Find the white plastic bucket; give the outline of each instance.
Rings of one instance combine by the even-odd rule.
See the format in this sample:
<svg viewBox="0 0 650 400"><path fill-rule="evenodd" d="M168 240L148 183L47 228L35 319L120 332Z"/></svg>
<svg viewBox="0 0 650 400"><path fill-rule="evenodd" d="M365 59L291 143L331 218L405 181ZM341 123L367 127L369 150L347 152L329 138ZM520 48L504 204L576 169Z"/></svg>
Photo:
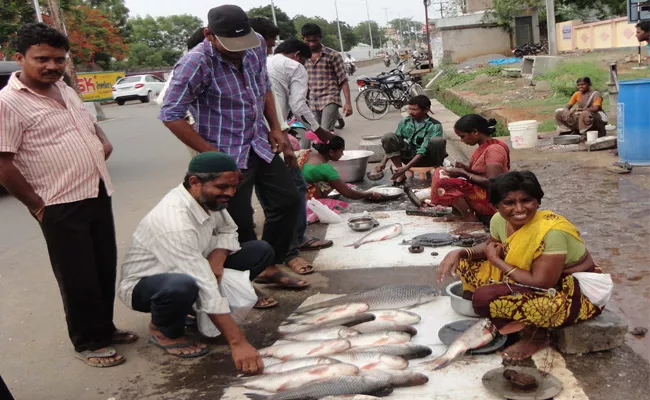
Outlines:
<svg viewBox="0 0 650 400"><path fill-rule="evenodd" d="M523 149L536 147L538 139L537 133L538 123L536 120L528 120L524 121L513 122L508 125L513 149Z"/></svg>
<svg viewBox="0 0 650 400"><path fill-rule="evenodd" d="M587 142L593 142L598 139L598 131L587 131Z"/></svg>

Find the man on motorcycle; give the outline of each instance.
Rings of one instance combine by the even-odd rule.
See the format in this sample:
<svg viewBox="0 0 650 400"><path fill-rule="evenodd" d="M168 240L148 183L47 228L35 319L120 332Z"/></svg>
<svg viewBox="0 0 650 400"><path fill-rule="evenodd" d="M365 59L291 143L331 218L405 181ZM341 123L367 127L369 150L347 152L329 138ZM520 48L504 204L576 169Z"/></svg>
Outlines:
<svg viewBox="0 0 650 400"><path fill-rule="evenodd" d="M308 44L312 52L312 57L304 63L309 75L310 105L321 125L327 131L332 131L339 116L339 109L342 103L340 94L342 89L345 100L343 111L346 117L352 115L351 97L348 79L345 72L343 58L339 52L322 45L322 31L318 25L309 23L304 25L301 30L303 40Z"/></svg>

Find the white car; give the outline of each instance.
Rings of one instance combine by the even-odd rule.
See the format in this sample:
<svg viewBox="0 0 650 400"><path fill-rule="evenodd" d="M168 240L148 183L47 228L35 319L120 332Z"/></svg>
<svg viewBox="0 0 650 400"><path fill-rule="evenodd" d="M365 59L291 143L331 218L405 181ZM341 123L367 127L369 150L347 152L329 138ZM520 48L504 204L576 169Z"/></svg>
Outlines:
<svg viewBox="0 0 650 400"><path fill-rule="evenodd" d="M155 100L164 87L165 83L163 80L153 75L146 74L148 75L139 75L129 76L118 80L112 89L113 98L118 105L122 105L129 100L139 100L143 103L147 103Z"/></svg>

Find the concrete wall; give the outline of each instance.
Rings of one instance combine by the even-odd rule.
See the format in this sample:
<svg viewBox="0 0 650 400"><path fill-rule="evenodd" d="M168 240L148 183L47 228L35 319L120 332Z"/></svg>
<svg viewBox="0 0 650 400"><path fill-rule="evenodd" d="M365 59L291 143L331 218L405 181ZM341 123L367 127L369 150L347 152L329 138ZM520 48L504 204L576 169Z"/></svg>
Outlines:
<svg viewBox="0 0 650 400"><path fill-rule="evenodd" d="M635 47L639 44L635 36L636 29L634 24L628 22L626 17L586 24L581 24L580 21L569 21L556 24L558 47L558 51L590 50L631 47Z"/></svg>
<svg viewBox="0 0 650 400"><path fill-rule="evenodd" d="M473 13L479 11L484 11L493 8L493 0L464 0L464 7L463 13Z"/></svg>
<svg viewBox="0 0 650 400"><path fill-rule="evenodd" d="M509 34L499 27L462 27L443 29L441 31L444 53L450 55L452 62L458 63L474 57L490 54L508 54L511 52L510 45L510 38Z"/></svg>

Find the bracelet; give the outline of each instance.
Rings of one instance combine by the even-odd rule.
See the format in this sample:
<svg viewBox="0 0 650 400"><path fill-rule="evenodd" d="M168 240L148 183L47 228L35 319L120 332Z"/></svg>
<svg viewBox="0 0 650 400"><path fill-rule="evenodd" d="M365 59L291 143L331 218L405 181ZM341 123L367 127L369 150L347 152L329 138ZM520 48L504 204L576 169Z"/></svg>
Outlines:
<svg viewBox="0 0 650 400"><path fill-rule="evenodd" d="M473 178L474 175L470 173L468 175L467 181L468 179L468 182L470 182L474 179Z"/></svg>
<svg viewBox="0 0 650 400"><path fill-rule="evenodd" d="M39 208L39 209L34 212L33 213L34 216L38 216L44 211L45 207L45 205L44 205Z"/></svg>
<svg viewBox="0 0 650 400"><path fill-rule="evenodd" d="M464 248L465 251L467 256L467 259L470 260L473 258L474 254L474 252L472 248Z"/></svg>
<svg viewBox="0 0 650 400"><path fill-rule="evenodd" d="M504 277L508 277L517 269L519 268L515 267L512 267L510 270L505 273Z"/></svg>

